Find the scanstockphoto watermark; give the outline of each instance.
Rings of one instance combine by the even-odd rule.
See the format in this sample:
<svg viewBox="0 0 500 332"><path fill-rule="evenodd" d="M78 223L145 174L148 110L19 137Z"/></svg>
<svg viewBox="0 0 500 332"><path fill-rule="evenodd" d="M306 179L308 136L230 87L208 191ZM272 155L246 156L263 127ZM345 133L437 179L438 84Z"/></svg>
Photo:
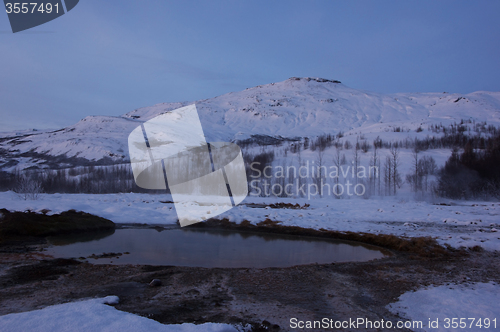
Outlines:
<svg viewBox="0 0 500 332"><path fill-rule="evenodd" d="M250 190L249 195L254 196L271 196L284 197L282 196L294 197L301 196L310 199L315 196L359 196L365 195L367 191L366 184L367 180L377 179L379 176L379 170L377 166L371 166L367 167L360 165L356 166L352 165L330 166L320 165L307 161L304 165L298 166L274 166L268 165L263 168L260 162L252 162L250 165Z"/></svg>

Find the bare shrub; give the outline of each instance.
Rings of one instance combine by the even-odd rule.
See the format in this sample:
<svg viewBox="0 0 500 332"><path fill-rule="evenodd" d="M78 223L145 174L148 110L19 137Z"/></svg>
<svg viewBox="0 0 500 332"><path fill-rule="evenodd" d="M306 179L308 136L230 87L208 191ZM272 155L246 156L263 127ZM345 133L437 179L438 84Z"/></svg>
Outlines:
<svg viewBox="0 0 500 332"><path fill-rule="evenodd" d="M18 194L21 199L26 200L37 200L43 192L42 182L34 177L25 175L18 175L16 180L16 184L13 190Z"/></svg>

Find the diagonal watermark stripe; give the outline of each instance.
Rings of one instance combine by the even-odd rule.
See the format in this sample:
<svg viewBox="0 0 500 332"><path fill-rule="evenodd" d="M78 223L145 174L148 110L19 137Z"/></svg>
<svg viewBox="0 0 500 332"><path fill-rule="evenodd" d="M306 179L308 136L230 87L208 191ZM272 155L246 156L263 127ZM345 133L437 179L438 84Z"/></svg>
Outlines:
<svg viewBox="0 0 500 332"><path fill-rule="evenodd" d="M134 178L138 186L147 189L167 189L167 182L174 202L180 225L185 226L211 218L227 211L242 201L248 195L248 187L245 168L240 148L235 144L227 142L219 142L207 144L195 105L190 105L158 116L146 122L132 131L128 139L129 151Z"/></svg>
<svg viewBox="0 0 500 332"><path fill-rule="evenodd" d="M67 13L71 10L78 4L79 0L36 0L22 1L4 0L5 9L8 16L12 31L14 33L26 30L35 27L53 20Z"/></svg>

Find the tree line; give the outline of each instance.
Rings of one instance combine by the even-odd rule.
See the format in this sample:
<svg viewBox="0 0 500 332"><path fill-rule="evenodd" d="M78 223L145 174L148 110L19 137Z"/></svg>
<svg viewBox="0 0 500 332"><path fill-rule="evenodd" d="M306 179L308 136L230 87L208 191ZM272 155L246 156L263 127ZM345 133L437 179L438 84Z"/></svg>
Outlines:
<svg viewBox="0 0 500 332"><path fill-rule="evenodd" d="M484 149L476 149L473 144L467 143L462 152L457 148L453 149L451 155L439 173L438 190L439 195L454 198L464 198L466 199L490 196L500 198L500 132L494 137L488 139Z"/></svg>

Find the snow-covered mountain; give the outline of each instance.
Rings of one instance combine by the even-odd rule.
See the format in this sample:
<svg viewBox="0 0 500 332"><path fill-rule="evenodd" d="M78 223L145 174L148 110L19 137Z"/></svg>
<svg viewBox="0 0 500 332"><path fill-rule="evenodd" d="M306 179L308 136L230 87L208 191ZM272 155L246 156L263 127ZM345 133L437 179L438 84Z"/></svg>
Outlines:
<svg viewBox="0 0 500 332"><path fill-rule="evenodd" d="M18 133L5 133L0 135L0 170L12 170L16 168L67 166L92 163L97 164L128 162L127 137L131 131L142 123L162 113L190 104L195 103L208 141L241 141L271 137L282 139L291 139L343 132L347 135L354 133L393 138L396 133L399 139L417 135L424 137L430 133L425 129L431 124L448 124L470 119L478 122L483 121L496 126L500 125L500 92L476 92L468 94L432 93L414 93L382 94L349 88L337 81L315 78L291 78L286 81L259 86L195 102L165 103L138 109L118 117L104 116L90 116L69 127L54 131L26 131ZM391 127L405 127L407 131L394 133ZM424 130L417 133L414 129L420 127Z"/></svg>

